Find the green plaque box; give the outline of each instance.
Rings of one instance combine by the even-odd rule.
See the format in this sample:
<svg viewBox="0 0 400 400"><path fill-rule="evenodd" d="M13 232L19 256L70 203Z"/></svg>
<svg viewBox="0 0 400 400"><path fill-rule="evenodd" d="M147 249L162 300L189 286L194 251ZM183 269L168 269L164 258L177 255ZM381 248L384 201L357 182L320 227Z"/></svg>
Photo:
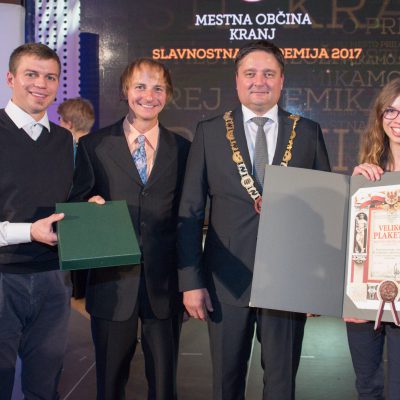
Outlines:
<svg viewBox="0 0 400 400"><path fill-rule="evenodd" d="M102 205L87 202L69 203L56 203L56 212L65 214L64 219L58 222L57 230L58 238L59 261L61 270L74 270L127 265L140 263L141 253L129 213L126 201L109 201Z"/></svg>

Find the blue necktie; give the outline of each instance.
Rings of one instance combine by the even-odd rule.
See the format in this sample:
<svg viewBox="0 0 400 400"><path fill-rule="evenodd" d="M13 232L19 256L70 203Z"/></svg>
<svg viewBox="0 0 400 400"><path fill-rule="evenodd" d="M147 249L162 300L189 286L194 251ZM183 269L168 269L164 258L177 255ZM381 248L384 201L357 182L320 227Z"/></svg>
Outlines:
<svg viewBox="0 0 400 400"><path fill-rule="evenodd" d="M142 183L146 185L147 179L147 162L145 148L145 136L143 135L139 135L137 139L138 145L137 149L134 151L132 156L141 179Z"/></svg>

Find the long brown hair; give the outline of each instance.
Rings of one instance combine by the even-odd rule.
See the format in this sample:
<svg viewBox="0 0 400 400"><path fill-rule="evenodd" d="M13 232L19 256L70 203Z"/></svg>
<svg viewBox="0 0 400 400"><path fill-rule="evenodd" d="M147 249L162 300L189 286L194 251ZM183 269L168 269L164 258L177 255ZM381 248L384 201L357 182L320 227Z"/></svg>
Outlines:
<svg viewBox="0 0 400 400"><path fill-rule="evenodd" d="M372 110L371 110L367 127L362 137L359 155L359 163L369 163L377 165L384 169L390 169L394 162L390 147L389 140L383 128L382 120L384 110L391 105L396 98L400 95L400 77L391 81L384 86L376 98Z"/></svg>

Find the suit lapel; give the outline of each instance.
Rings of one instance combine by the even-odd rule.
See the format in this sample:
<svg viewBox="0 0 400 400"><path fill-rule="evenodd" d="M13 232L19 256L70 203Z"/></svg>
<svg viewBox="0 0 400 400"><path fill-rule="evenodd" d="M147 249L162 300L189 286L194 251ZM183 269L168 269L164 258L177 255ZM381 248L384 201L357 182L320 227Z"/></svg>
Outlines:
<svg viewBox="0 0 400 400"><path fill-rule="evenodd" d="M142 183L138 172L129 149L123 129L123 119L116 124L112 126L109 139L110 139L107 147L107 153L112 160L123 170L138 184L142 185Z"/></svg>
<svg viewBox="0 0 400 400"><path fill-rule="evenodd" d="M234 135L236 140L242 156L248 171L251 175L252 169L252 165L248 149L247 141L244 129L243 115L241 107L237 107L233 112L234 124ZM228 139L227 144L229 145Z"/></svg>
<svg viewBox="0 0 400 400"><path fill-rule="evenodd" d="M169 166L175 161L177 155L176 151L176 147L175 140L172 134L167 131L160 123L159 126L159 138L157 151L153 166L151 173L147 182L147 186L153 185L156 181L162 177L164 173L168 170Z"/></svg>
<svg viewBox="0 0 400 400"><path fill-rule="evenodd" d="M273 165L279 165L282 160L290 137L292 125L292 121L288 118L290 114L279 108L278 115L279 124L277 142L276 148L273 160Z"/></svg>

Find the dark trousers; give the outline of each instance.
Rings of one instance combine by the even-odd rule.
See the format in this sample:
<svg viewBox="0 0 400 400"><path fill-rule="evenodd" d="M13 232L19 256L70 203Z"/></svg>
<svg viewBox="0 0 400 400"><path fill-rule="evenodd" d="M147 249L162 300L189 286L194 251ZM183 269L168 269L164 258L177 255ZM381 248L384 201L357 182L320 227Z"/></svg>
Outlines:
<svg viewBox="0 0 400 400"><path fill-rule="evenodd" d="M73 270L75 271L71 271L72 291L72 296L76 299L81 299L85 297L86 288L87 280L88 270Z"/></svg>
<svg viewBox="0 0 400 400"><path fill-rule="evenodd" d="M21 357L22 367L21 381L22 391L26 400L53 400L59 398L57 388L62 368L67 339L70 308L71 287L68 275L60 271L45 272L29 274L20 274L0 273L0 400L11 400L17 354Z"/></svg>
<svg viewBox="0 0 400 400"><path fill-rule="evenodd" d="M263 400L291 400L295 398L295 379L299 364L305 323L306 319L304 314L291 313L287 312L234 306L213 302L214 312L209 315L209 329L212 361L213 365L213 400L245 400L245 388L247 371L255 326L258 340L261 344L261 361L264 372L263 379L264 383Z"/></svg>
<svg viewBox="0 0 400 400"><path fill-rule="evenodd" d="M176 377L179 338L182 319L182 314L173 316L167 319L157 319L151 310L146 293L141 290L137 304L131 317L125 321L112 321L91 316L92 335L95 347L97 383L97 400L125 400L125 387L129 377L130 364L135 352L137 342L138 320L141 319L141 341L145 362L145 371L149 389L148 394L148 400L173 400L177 399Z"/></svg>
<svg viewBox="0 0 400 400"><path fill-rule="evenodd" d="M373 322L359 324L353 323L347 323L347 331L350 351L356 376L356 387L358 394L360 400L381 400L385 399L384 392L384 365L383 356L385 337L387 341L388 375L387 400L400 400L400 328L391 323L383 323L381 328L375 332Z"/></svg>

